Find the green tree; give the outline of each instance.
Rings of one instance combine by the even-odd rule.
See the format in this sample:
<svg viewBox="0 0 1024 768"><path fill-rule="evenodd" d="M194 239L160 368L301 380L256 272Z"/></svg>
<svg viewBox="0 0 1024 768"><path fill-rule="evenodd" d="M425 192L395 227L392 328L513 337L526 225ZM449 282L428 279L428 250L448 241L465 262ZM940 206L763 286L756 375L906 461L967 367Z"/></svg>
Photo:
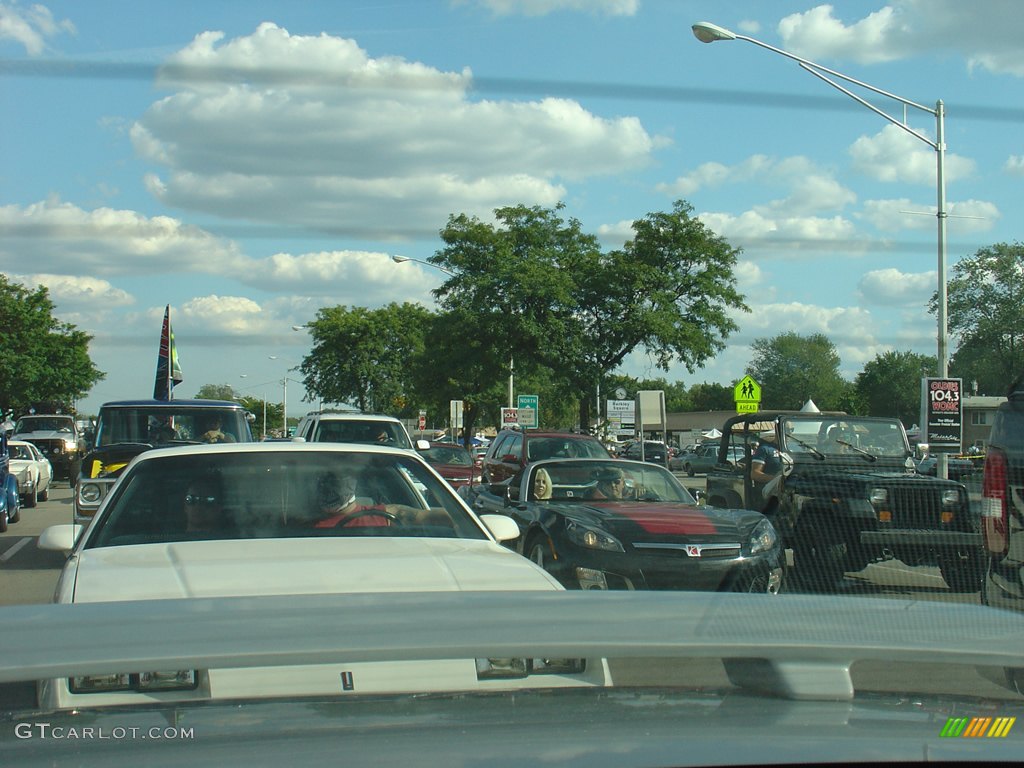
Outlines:
<svg viewBox="0 0 1024 768"><path fill-rule="evenodd" d="M374 311L361 307L326 307L319 310L315 319L306 324L312 340L312 349L299 366L308 395L327 402L350 403L362 410L407 417L418 410L418 401L410 368L411 360L422 354L425 334L432 313L421 305L393 303Z"/></svg>
<svg viewBox="0 0 1024 768"><path fill-rule="evenodd" d="M690 387L688 394L690 402L690 410L699 411L734 410L735 406L734 393L734 386L729 386L716 383L705 383L695 384Z"/></svg>
<svg viewBox="0 0 1024 768"><path fill-rule="evenodd" d="M935 375L937 365L935 357L911 352L890 351L878 355L866 364L863 370L857 377L855 385L858 395L866 410L868 415L894 417L899 419L908 427L919 420L920 408L920 381L923 376Z"/></svg>
<svg viewBox="0 0 1024 768"><path fill-rule="evenodd" d="M242 406L255 417L251 424L252 431L257 439L262 439L267 433L280 428L282 421L282 404L266 401L258 397L242 396L237 399Z"/></svg>
<svg viewBox="0 0 1024 768"><path fill-rule="evenodd" d="M973 256L962 259L953 266L953 276L947 284L948 310L948 324L951 336L958 337L958 348L950 361L950 372L968 382L977 381L979 391L1001 395L1010 383L1024 368L1024 246L1020 242L1012 244L1000 243L978 250ZM937 313L937 295L933 295L930 307L933 313Z"/></svg>
<svg viewBox="0 0 1024 768"><path fill-rule="evenodd" d="M664 371L677 359L692 371L725 346L724 339L737 328L729 311L747 309L734 286L733 269L739 252L693 217L690 205L679 200L671 213L653 213L634 223L634 238L620 250L602 254L596 238L583 232L579 222L560 218L561 204L554 209L518 206L495 210L496 226L463 215L451 217L442 235L446 245L430 260L454 274L435 292L445 309L460 307L472 314L473 330L491 341L496 356L514 358L517 374L542 367L561 375L578 396L580 425L587 426L599 383L639 347L647 351ZM507 372L507 362L493 367Z"/></svg>
<svg viewBox="0 0 1024 768"><path fill-rule="evenodd" d="M237 395L233 387L227 384L206 384L201 386L196 395L196 399L222 400L226 401L235 400Z"/></svg>
<svg viewBox="0 0 1024 768"><path fill-rule="evenodd" d="M53 315L54 306L44 285L31 290L20 284L10 282L5 275L0 274L0 348L4 357L0 369L0 407L13 409L19 415L32 404L42 402L61 403L69 410L72 403L87 394L95 384L105 378L105 374L97 369L88 354L88 346L92 337L68 323L59 322Z"/></svg>
<svg viewBox="0 0 1024 768"><path fill-rule="evenodd" d="M761 409L778 409L797 410L811 397L821 410L849 410L851 385L842 378L839 372L840 358L832 342L822 333L802 336L794 332L786 332L771 338L758 338L751 344L754 356L749 365L750 374L762 387Z"/></svg>

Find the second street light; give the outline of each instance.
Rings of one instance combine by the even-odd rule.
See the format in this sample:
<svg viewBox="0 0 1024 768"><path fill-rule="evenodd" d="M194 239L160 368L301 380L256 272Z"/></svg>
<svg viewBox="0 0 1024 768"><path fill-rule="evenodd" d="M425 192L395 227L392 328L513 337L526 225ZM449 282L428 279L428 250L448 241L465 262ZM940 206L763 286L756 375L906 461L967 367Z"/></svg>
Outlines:
<svg viewBox="0 0 1024 768"><path fill-rule="evenodd" d="M946 281L946 218L945 169L944 106L940 99L933 109L878 88L751 37L736 33L709 22L700 22L691 26L697 40L706 43L740 40L748 42L797 62L799 66L932 148L936 152L938 292L937 290L937 348L938 376L945 379L948 374L947 286ZM830 76L895 101L906 107L914 108L934 116L936 123L936 135L934 141L895 118L829 77ZM936 470L940 477L947 478L948 466L946 454L939 453Z"/></svg>

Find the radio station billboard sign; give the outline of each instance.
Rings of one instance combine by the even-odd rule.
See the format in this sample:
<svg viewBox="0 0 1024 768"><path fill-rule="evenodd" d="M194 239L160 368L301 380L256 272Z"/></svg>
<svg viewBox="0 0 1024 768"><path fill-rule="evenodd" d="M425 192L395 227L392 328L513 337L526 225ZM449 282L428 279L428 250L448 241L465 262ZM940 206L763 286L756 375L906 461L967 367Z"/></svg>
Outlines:
<svg viewBox="0 0 1024 768"><path fill-rule="evenodd" d="M931 453L960 453L962 444L962 379L926 377L922 379L922 415L921 422L923 426L922 442L927 442Z"/></svg>

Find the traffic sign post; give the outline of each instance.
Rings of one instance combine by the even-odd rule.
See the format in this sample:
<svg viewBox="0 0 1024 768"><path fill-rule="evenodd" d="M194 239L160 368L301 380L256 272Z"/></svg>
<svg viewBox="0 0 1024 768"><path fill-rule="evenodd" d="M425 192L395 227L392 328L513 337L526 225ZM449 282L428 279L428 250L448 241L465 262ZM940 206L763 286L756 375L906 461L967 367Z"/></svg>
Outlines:
<svg viewBox="0 0 1024 768"><path fill-rule="evenodd" d="M750 376L746 374L734 388L734 399L736 406L736 411L738 414L747 413L755 413L760 410L761 394L761 386Z"/></svg>
<svg viewBox="0 0 1024 768"><path fill-rule="evenodd" d="M518 395L517 402L517 412L519 425L525 429L530 428L537 428L539 421L539 395Z"/></svg>

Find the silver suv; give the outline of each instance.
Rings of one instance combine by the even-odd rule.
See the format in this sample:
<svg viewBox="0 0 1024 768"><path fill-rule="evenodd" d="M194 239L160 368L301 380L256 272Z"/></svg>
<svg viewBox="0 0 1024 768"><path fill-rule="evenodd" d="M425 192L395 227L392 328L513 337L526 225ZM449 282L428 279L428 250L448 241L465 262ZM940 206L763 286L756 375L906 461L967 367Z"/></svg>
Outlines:
<svg viewBox="0 0 1024 768"><path fill-rule="evenodd" d="M989 565L981 595L982 602L992 606L1024 611L1024 374L1011 385L1007 401L1000 406L995 415L985 462L982 487L981 515L984 544L989 556Z"/></svg>
<svg viewBox="0 0 1024 768"><path fill-rule="evenodd" d="M420 440L414 445L404 424L396 418L389 416L354 412L316 411L308 414L302 419L296 429L295 436L309 442L336 442L386 445L409 450L429 448L429 442Z"/></svg>

